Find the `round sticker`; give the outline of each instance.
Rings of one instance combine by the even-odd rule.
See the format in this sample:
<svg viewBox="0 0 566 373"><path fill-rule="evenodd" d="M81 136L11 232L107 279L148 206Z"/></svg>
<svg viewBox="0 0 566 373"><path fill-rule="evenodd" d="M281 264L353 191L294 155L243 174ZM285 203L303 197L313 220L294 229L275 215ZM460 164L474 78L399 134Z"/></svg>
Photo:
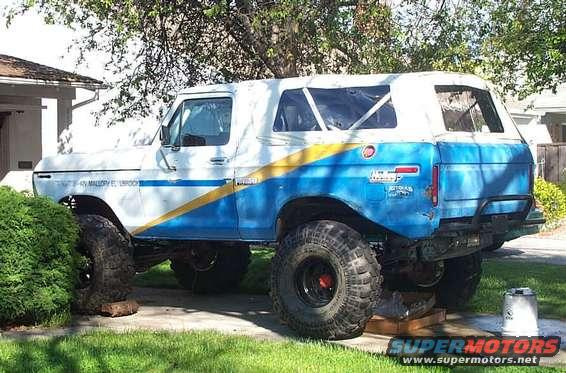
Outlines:
<svg viewBox="0 0 566 373"><path fill-rule="evenodd" d="M362 151L362 157L365 159L369 159L373 157L375 155L376 151L375 147L372 145L368 145L364 147Z"/></svg>

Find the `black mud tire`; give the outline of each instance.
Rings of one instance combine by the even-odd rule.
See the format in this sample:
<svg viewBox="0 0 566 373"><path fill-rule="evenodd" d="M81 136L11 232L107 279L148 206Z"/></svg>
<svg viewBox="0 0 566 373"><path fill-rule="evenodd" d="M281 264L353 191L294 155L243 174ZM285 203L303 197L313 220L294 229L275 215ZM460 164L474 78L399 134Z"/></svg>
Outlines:
<svg viewBox="0 0 566 373"><path fill-rule="evenodd" d="M380 266L372 249L359 233L344 224L332 221L316 221L304 224L294 229L284 237L272 262L271 293L274 308L282 320L300 335L311 338L335 340L352 338L362 334L380 296L382 279ZM297 281L299 274L307 261L320 260L335 274L336 284L332 298L324 305L314 306L305 301Z"/></svg>
<svg viewBox="0 0 566 373"><path fill-rule="evenodd" d="M131 282L135 274L133 257L129 248L129 242L114 224L110 220L98 215L79 215L77 219L80 227L80 238L77 249L81 255L85 256L90 266L90 278L86 284L81 282L75 292L75 297L73 308L76 312L84 314L97 314L103 304L125 300L132 290Z"/></svg>
<svg viewBox="0 0 566 373"><path fill-rule="evenodd" d="M444 267L444 275L435 287L435 292L438 306L444 307L450 310L462 310L474 295L479 284L482 272L481 264L482 260L481 251L466 256L445 260Z"/></svg>
<svg viewBox="0 0 566 373"><path fill-rule="evenodd" d="M505 242L506 241L498 241L494 242L490 245L486 247L485 247L481 250L487 252L492 252L497 250L501 248Z"/></svg>
<svg viewBox="0 0 566 373"><path fill-rule="evenodd" d="M196 270L194 266L188 261L181 259L171 259L171 267L180 285L195 294L216 294L230 292L237 290L247 271L250 262L251 254L249 245L245 244L226 245L224 244L213 244L217 254L216 258L211 266L205 270Z"/></svg>

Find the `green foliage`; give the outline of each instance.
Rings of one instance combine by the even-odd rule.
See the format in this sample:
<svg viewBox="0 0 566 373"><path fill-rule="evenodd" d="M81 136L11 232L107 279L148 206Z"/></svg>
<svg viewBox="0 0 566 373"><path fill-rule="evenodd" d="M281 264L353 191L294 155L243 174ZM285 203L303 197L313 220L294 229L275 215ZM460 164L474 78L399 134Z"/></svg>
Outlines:
<svg viewBox="0 0 566 373"><path fill-rule="evenodd" d="M76 256L74 248L78 239L78 226L69 210L44 197L35 197L16 192L8 187L0 187L0 324L15 323L36 323L51 324L64 322L69 316L76 276Z"/></svg>
<svg viewBox="0 0 566 373"><path fill-rule="evenodd" d="M372 0L336 1L318 0L239 1L83 0L13 0L6 12L8 23L14 17L31 9L38 10L48 22L62 24L87 31L86 36L73 46L79 49L81 58L90 52L109 57L107 66L118 78L112 83L117 89L118 95L103 106L117 120L137 115L147 115L154 104L167 104L172 98L171 93L183 87L205 83L264 78L277 78L326 73L379 73L430 70L434 69L476 73L489 78L502 87L504 92L518 93L523 96L548 88L554 88L566 79L566 33L562 0L510 0L432 1L410 0L387 2Z"/></svg>
<svg viewBox="0 0 566 373"><path fill-rule="evenodd" d="M555 223L566 216L566 195L560 187L541 178L535 179L534 191L534 195L536 199L538 207L542 209L542 210L548 225Z"/></svg>
<svg viewBox="0 0 566 373"><path fill-rule="evenodd" d="M556 89L560 83L566 81L566 16L564 0L510 0L502 1L476 0L486 16L480 30L483 40L482 47L485 60L482 65L486 76L490 78L507 92L517 94L522 98L531 93L538 92L543 88Z"/></svg>

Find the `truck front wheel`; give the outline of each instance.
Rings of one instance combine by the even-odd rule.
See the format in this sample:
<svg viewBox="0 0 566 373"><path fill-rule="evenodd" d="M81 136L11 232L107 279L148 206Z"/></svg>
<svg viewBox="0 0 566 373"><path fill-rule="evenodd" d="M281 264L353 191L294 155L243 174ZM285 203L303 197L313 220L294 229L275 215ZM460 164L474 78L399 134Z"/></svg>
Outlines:
<svg viewBox="0 0 566 373"><path fill-rule="evenodd" d="M332 221L316 221L303 224L296 228L284 237L272 262L271 294L275 310L290 327L303 336L326 339L342 339L355 337L363 333L366 323L373 314L374 307L380 295L382 279L380 272L380 266L372 249L360 234L344 224Z"/></svg>
<svg viewBox="0 0 566 373"><path fill-rule="evenodd" d="M171 267L180 285L196 294L211 294L231 291L236 289L246 274L250 260L250 249L248 244L238 244L230 245L226 244L201 242L202 243L193 243L192 246L184 256L171 259Z"/></svg>
<svg viewBox="0 0 566 373"><path fill-rule="evenodd" d="M79 271L79 282L75 294L74 309L80 313L91 314L97 313L103 304L124 300L131 291L131 281L135 274L133 258L130 252L128 241L111 221L99 215L79 215L77 219L80 227L80 238L77 250L84 260Z"/></svg>

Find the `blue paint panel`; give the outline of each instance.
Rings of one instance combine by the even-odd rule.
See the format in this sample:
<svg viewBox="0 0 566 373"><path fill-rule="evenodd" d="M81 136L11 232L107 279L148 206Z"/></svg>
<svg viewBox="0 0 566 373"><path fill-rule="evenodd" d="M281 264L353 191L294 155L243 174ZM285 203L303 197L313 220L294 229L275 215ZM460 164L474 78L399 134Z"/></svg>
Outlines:
<svg viewBox="0 0 566 373"><path fill-rule="evenodd" d="M142 187L206 187L221 186L226 185L227 181L223 179L218 180L162 180L140 180L139 184L141 188Z"/></svg>
<svg viewBox="0 0 566 373"><path fill-rule="evenodd" d="M167 221L151 228L141 233L138 237L143 238L172 239L186 240L187 239L210 239L223 240L240 239L235 226L236 222L232 214L223 214L219 212L233 211L235 204L235 196L232 194L214 202L206 205L173 219ZM212 220L215 224L210 224Z"/></svg>
<svg viewBox="0 0 566 373"><path fill-rule="evenodd" d="M473 216L481 200L488 197L507 195L528 194L533 160L527 144L438 143L438 146L442 163L440 167L440 184L439 201L441 218L452 218ZM508 202L492 202L483 212L484 214L507 213L519 211L525 206L525 202L515 201Z"/></svg>
<svg viewBox="0 0 566 373"><path fill-rule="evenodd" d="M533 162L532 156L530 152L527 144L520 143L514 144L494 144L472 143L444 142L439 142L438 147L440 154L441 162L445 164L482 164L487 163L491 164L496 163L504 164L511 163L524 163L529 164Z"/></svg>
<svg viewBox="0 0 566 373"><path fill-rule="evenodd" d="M275 228L278 212L288 202L296 198L325 196L341 200L364 216L392 231L412 239L430 237L438 227L441 218L468 217L473 215L482 198L490 196L528 193L532 157L526 145L443 143L437 145L426 143L376 144L377 154L370 159L362 159L360 148L355 149L302 166L280 177L267 180L145 231L140 237L191 239L235 239L269 241L275 240ZM370 176L374 170L391 171L397 166L419 166L419 176L402 175L399 180L388 183L370 183ZM432 181L432 167L435 163L440 165L440 196L439 206L435 208L425 193ZM483 213L498 213L519 211L524 206L524 202L510 202L491 203ZM226 211L233 204L237 206L240 237L234 237L234 220L223 216L218 211ZM215 223L214 231L209 227L212 218Z"/></svg>
<svg viewBox="0 0 566 373"><path fill-rule="evenodd" d="M237 206L240 223L240 231L243 239L270 240L275 237L275 222L279 211L288 202L297 198L323 196L334 198L343 201L369 219L378 223L395 232L411 237L428 237L438 223L424 215L433 209L431 202L425 195L425 191L431 182L431 165L438 161L436 147L432 144L422 143L376 144L377 153L372 159L363 159L359 148L303 166L282 177L270 180L237 193ZM403 165L420 166L420 176L404 176L395 183L370 183L369 179L373 170L390 170ZM388 194L389 185L409 186L414 192L400 199L398 195Z"/></svg>

